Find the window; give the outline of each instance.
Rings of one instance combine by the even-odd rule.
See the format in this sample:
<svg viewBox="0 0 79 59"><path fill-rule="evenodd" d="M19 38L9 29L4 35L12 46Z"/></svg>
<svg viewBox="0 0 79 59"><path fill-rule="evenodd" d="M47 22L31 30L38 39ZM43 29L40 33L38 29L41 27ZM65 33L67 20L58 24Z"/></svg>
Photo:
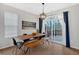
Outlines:
<svg viewBox="0 0 79 59"><path fill-rule="evenodd" d="M5 38L9 38L12 37L17 36L17 32L18 22L18 18L17 14L8 12L5 12L4 17L5 21L4 19L5 23Z"/></svg>

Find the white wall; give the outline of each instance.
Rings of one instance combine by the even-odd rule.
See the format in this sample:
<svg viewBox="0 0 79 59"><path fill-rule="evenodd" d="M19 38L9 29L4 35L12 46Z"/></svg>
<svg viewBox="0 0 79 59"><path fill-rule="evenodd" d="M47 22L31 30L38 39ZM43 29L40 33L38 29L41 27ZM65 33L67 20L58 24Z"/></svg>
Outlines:
<svg viewBox="0 0 79 59"><path fill-rule="evenodd" d="M18 35L23 33L28 32L28 30L22 30L22 20L34 22L36 22L36 29L30 30L29 29L29 32L36 31L36 30L38 27L38 19L36 15L23 11L12 7L6 5L0 4L0 49L3 48L9 47L13 45L12 40L9 38L5 38L4 35L4 29L5 31L4 24L4 14L6 11L9 12L16 13L18 16L19 17L18 22Z"/></svg>
<svg viewBox="0 0 79 59"><path fill-rule="evenodd" d="M71 47L79 49L79 26L78 28L79 22L79 5L75 5L77 6L73 6L68 8L63 9L53 12L48 13L48 16L56 14L59 14L65 11L69 11L69 25L70 37L70 41Z"/></svg>

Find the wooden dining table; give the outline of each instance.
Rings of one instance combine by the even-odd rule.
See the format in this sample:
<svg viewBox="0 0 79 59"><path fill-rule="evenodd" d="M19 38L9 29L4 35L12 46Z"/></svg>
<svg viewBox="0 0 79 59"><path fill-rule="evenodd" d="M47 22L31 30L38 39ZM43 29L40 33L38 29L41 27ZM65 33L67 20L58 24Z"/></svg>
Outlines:
<svg viewBox="0 0 79 59"><path fill-rule="evenodd" d="M34 35L33 34L21 35L17 36L17 38L19 38L21 40L25 40L33 38L40 38L45 37L46 34L43 34L39 33Z"/></svg>
<svg viewBox="0 0 79 59"><path fill-rule="evenodd" d="M34 41L34 39L39 38L40 40L41 38L45 37L46 34L38 33L34 35L35 34L19 35L16 38L18 38L19 40L23 40L24 41L20 48L27 42L28 43L28 42L31 42ZM33 38L32 40L31 38ZM30 40L31 39L31 40Z"/></svg>

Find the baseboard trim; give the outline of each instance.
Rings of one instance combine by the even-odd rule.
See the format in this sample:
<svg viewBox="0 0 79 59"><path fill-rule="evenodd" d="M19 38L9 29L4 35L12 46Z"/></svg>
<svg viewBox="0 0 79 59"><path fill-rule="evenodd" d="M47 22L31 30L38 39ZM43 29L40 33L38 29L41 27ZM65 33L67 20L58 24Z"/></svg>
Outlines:
<svg viewBox="0 0 79 59"><path fill-rule="evenodd" d="M68 49L71 49L75 51L79 52L79 49L71 47ZM52 42L52 43L64 46L67 48L65 45L55 42Z"/></svg>
<svg viewBox="0 0 79 59"><path fill-rule="evenodd" d="M1 48L0 51L8 49L13 47L15 46L9 46L11 47Z"/></svg>
<svg viewBox="0 0 79 59"><path fill-rule="evenodd" d="M71 47L69 48L72 49L75 51L79 52L79 49L78 49Z"/></svg>

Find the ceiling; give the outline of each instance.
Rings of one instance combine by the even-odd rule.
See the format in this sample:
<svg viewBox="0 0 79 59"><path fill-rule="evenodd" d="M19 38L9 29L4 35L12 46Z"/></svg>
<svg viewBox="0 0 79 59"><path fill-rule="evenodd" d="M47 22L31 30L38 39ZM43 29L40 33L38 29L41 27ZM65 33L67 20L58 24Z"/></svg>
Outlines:
<svg viewBox="0 0 79 59"><path fill-rule="evenodd" d="M5 4L19 9L32 13L36 15L39 15L42 11L42 4L40 3L5 3ZM45 13L52 12L50 11L55 11L61 9L73 6L73 5L77 5L77 3L46 3L44 7L45 9Z"/></svg>

